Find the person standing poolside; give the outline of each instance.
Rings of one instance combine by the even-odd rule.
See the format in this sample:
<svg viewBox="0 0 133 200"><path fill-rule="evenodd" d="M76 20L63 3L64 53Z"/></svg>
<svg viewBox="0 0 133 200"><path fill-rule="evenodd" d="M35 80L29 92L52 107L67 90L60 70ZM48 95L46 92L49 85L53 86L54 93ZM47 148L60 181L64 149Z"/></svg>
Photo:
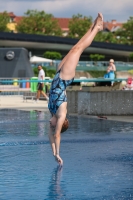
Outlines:
<svg viewBox="0 0 133 200"><path fill-rule="evenodd" d="M92 42L94 38L99 31L103 30L103 17L101 13L98 13L98 15L96 19L91 27L83 37L77 42L63 59L59 65L58 68L57 72L52 82L51 87L49 94L49 101L48 106L49 110L52 115L52 117L50 120L50 125L49 138L52 149L53 154L57 162L61 165L63 165L63 161L61 157L60 156L60 148L61 132L63 132L68 129L69 123L67 119L66 120L67 108L67 104L66 87L72 83L74 79L76 67L79 61L80 57L83 52Z"/></svg>
<svg viewBox="0 0 133 200"><path fill-rule="evenodd" d="M43 92L44 82L41 81L43 81L45 77L45 73L44 70L43 70L41 65L38 65L38 72L39 70L38 78L38 82L39 80L37 87L37 92L36 101L34 102L38 102L41 94L48 100L49 100L49 97Z"/></svg>
<svg viewBox="0 0 133 200"><path fill-rule="evenodd" d="M110 59L108 69L107 67L107 72L104 76L104 78L108 78L113 79L115 78L115 73L114 73L116 70L115 63L114 65L114 60L112 59ZM114 82L112 81L111 81L111 85L112 87Z"/></svg>

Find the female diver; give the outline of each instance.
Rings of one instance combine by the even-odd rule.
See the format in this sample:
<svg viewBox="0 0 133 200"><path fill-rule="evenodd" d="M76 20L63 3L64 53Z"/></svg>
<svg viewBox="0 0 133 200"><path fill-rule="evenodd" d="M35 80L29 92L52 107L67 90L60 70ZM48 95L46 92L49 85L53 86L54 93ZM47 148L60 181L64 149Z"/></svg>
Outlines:
<svg viewBox="0 0 133 200"><path fill-rule="evenodd" d="M67 130L69 124L67 118L66 120L67 108L67 104L66 87L72 83L74 79L75 74L75 70L81 55L84 50L89 46L90 46L94 38L99 31L103 30L103 17L101 13L98 13L98 15L96 19L90 28L84 36L77 42L63 59L59 65L58 68L57 72L52 82L49 95L49 101L48 106L49 110L52 115L52 117L50 120L50 125L49 138L53 153L54 156L57 162L61 165L63 165L63 161L61 157L60 156L60 143L61 137L60 133L65 131L66 130Z"/></svg>

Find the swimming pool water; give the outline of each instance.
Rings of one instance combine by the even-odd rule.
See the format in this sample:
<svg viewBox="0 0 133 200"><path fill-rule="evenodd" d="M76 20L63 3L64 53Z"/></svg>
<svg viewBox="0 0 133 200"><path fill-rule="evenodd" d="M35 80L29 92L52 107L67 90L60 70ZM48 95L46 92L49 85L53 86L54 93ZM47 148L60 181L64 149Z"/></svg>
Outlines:
<svg viewBox="0 0 133 200"><path fill-rule="evenodd" d="M133 199L133 124L131 123L117 122L105 120L100 120L88 117L74 116L69 116L70 126L69 130L62 134L61 149L60 154L64 161L64 165L61 169L57 167L57 163L54 160L48 138L48 134L49 120L50 116L48 112L30 111L22 111L10 109L1 109L0 112L0 200L61 200L89 200L87 199L106 200L124 200Z"/></svg>

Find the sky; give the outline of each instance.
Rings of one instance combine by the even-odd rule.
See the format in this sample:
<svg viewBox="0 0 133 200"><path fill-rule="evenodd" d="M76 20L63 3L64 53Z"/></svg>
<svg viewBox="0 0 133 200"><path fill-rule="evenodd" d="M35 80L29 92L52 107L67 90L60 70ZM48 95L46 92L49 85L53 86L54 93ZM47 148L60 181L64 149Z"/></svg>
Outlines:
<svg viewBox="0 0 133 200"><path fill-rule="evenodd" d="M64 18L72 18L72 16L78 14L78 13L83 15L84 16L90 17L91 16L94 20L96 17L98 12L102 12L104 17L104 21L107 21L116 20L119 22L125 22L130 18L128 17L133 16L133 0L0 0L0 12L6 11L9 12L13 12L17 16L24 16L24 14L28 9L31 10L45 11L47 13L51 14L55 17Z"/></svg>

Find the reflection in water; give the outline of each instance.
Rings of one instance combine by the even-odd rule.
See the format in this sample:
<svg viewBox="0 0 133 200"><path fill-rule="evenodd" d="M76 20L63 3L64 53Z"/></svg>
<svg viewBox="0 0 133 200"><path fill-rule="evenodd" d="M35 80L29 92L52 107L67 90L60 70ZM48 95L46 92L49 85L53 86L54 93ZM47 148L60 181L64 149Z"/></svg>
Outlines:
<svg viewBox="0 0 133 200"><path fill-rule="evenodd" d="M63 199L65 198L62 198L66 196L64 193L63 185L61 185L61 179L63 168L59 166L58 167L54 169L52 174L50 182L49 191L47 198L44 200L48 199L46 200L52 200L50 199L54 200L58 200Z"/></svg>
<svg viewBox="0 0 133 200"><path fill-rule="evenodd" d="M30 135L36 135L37 131L37 128L36 123L30 123ZM36 112L34 111L30 111L30 120L32 120L36 121L37 115L36 117Z"/></svg>
<svg viewBox="0 0 133 200"><path fill-rule="evenodd" d="M41 136L41 137L47 134L48 133L49 119L49 114L48 116L47 112L42 112L33 110L29 112L30 111L20 111L13 109L10 110L6 109L2 109L0 112L0 135L3 134L10 134L10 136L14 135L14 136L18 135L17 136L21 135L22 136Z"/></svg>
<svg viewBox="0 0 133 200"><path fill-rule="evenodd" d="M31 122L33 121L34 123L30 123L30 135L36 135L43 136L45 132L46 134L47 132L47 131L49 123L46 117L46 114L44 112L35 110L36 111L32 110L34 111L30 111L30 118Z"/></svg>
<svg viewBox="0 0 133 200"><path fill-rule="evenodd" d="M114 121L110 120L100 120L96 118L77 116L78 117L71 116L69 122L70 120L70 126L69 133L73 134L73 131L78 134L79 133L91 135L91 134L95 135L104 136L110 135L118 133L128 133L132 132L133 128L133 123L123 122Z"/></svg>

